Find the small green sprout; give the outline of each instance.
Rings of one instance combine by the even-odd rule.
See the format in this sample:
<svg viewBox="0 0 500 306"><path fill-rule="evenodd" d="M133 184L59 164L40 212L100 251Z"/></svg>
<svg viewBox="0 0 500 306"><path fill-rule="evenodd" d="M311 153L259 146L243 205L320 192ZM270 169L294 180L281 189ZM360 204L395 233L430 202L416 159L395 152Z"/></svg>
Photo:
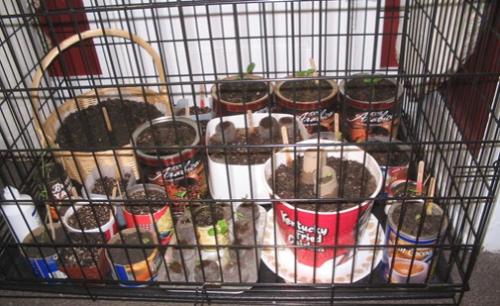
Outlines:
<svg viewBox="0 0 500 306"><path fill-rule="evenodd" d="M309 69L301 71L296 72L296 76L301 77L312 77L314 72L316 71L312 68L309 68Z"/></svg>
<svg viewBox="0 0 500 306"><path fill-rule="evenodd" d="M174 195L179 198L184 198L186 196L187 192L188 191L177 191Z"/></svg>
<svg viewBox="0 0 500 306"><path fill-rule="evenodd" d="M375 85L382 81L382 78L374 76L372 77L367 77L363 79L363 83L369 85Z"/></svg>

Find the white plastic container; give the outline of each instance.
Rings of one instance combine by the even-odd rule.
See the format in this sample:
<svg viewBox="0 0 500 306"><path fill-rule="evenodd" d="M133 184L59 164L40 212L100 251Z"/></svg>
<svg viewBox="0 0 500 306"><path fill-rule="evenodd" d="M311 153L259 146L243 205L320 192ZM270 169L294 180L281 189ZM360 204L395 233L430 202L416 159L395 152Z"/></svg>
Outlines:
<svg viewBox="0 0 500 306"><path fill-rule="evenodd" d="M34 230L42 224L41 219L37 211L31 196L24 194L20 194L16 188L8 186L3 189L3 199L6 201L1 206L2 213L6 219L12 234L19 244L21 243L26 236L32 231Z"/></svg>
<svg viewBox="0 0 500 306"><path fill-rule="evenodd" d="M269 193L262 179L264 175L264 168L265 163L249 165L227 164L228 172L226 172L226 164L223 162L217 162L207 153L208 157L209 175L209 186L211 194L214 199L255 199L270 199ZM245 115L224 116L221 121L229 121L233 123L237 129L245 127ZM207 126L206 137L206 143L209 144L210 137L215 134L217 125L220 123L221 118L215 118L210 120ZM298 131L303 140L308 138L309 135L303 124L298 120L296 120ZM253 113L253 122L256 129L261 119L269 117L269 113ZM283 117L289 117L293 118L293 116L288 114L273 114L271 115L279 121ZM250 186L250 181L252 181L253 193L251 193ZM229 191L229 185L231 189L231 194ZM229 178L226 176L229 172Z"/></svg>
<svg viewBox="0 0 500 306"><path fill-rule="evenodd" d="M126 188L135 185L136 181L133 170L130 166L120 166L120 172L118 172L115 165L106 164L99 167L100 175L97 168L94 168L90 174L85 179L84 184L85 188L82 187L81 193L85 199L98 200L111 200L111 196L104 194L98 194L92 193L95 183L99 178L104 177L111 177L117 179L120 173L122 177L126 174L131 174ZM125 221L122 210L121 206L123 203L118 201L116 202L110 202L114 207L116 215L118 222L121 226L125 226ZM121 200L122 198L117 190L116 199L114 200Z"/></svg>
<svg viewBox="0 0 500 306"><path fill-rule="evenodd" d="M69 207L62 219L62 222L67 229L71 232L86 233L99 233L102 231L107 242L118 230L117 224L113 215L113 211L110 211L110 220L100 227L101 231L98 227L91 229L81 229L70 226L68 222L70 217L80 208L86 205L96 205L100 204L109 205L109 202L96 202L77 202L73 207ZM114 206L115 213L116 215L116 209Z"/></svg>

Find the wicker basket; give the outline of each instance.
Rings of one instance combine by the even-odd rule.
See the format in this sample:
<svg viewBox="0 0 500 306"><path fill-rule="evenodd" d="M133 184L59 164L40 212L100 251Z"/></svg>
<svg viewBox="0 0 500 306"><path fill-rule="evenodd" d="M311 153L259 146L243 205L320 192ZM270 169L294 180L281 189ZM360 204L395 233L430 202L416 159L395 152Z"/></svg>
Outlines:
<svg viewBox="0 0 500 306"><path fill-rule="evenodd" d="M60 149L55 141L57 132L61 125L61 121L79 108L83 109L96 104L110 97L125 97L129 100L148 103L156 106L168 115L172 114L167 92L165 76L160 56L148 43L139 37L124 30L112 29L97 29L83 32L72 36L63 41L60 45L54 48L43 58L41 66L36 72L33 79L31 95L33 111L35 115L35 130L43 146L54 149ZM161 83L160 93L139 86L125 87L108 87L91 90L65 102L49 115L45 123L41 122L39 94L38 90L44 73L62 51L84 40L102 36L110 36L128 39L142 47L152 58ZM137 178L138 171L133 149L130 144L120 148L104 151L86 152L70 150L54 150L53 154L57 161L62 164L70 177L80 182L84 181L88 174L96 167L96 162L100 167L106 164L116 165L116 160L122 167L127 166L132 168Z"/></svg>

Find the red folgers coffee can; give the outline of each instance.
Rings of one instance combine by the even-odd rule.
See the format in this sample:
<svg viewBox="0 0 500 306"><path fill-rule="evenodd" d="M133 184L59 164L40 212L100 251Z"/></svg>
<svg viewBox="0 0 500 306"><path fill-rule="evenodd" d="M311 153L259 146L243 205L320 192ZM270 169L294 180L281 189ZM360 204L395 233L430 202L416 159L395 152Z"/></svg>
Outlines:
<svg viewBox="0 0 500 306"><path fill-rule="evenodd" d="M403 89L402 84L397 83L396 79L387 77L382 75L358 74L352 78L341 82L339 86L342 97L343 106L342 127L345 137L349 140L355 142L361 142L369 140L389 141L396 139L400 122L400 103L402 99Z"/></svg>
<svg viewBox="0 0 500 306"><path fill-rule="evenodd" d="M200 144L200 138L196 122L188 118L178 117L161 117L145 123L138 127L134 132L132 136L135 145L139 147L136 153L136 157L138 162L141 166L142 177L147 179L150 182L162 186L169 184L176 184L188 178L197 182L197 187L201 194L206 193L208 189L206 184L205 171L203 160L203 152L198 148L189 148L179 149L179 146L195 146Z"/></svg>
<svg viewBox="0 0 500 306"><path fill-rule="evenodd" d="M148 231L157 232L161 243L165 245L169 243L174 229L172 217L167 200L166 192L163 187L152 184L140 184L127 188L126 192L128 201L123 210L124 217L128 228L139 228Z"/></svg>
<svg viewBox="0 0 500 306"><path fill-rule="evenodd" d="M234 80L239 82L233 82L221 83L213 85L211 89L211 93L213 101L213 105L215 113L220 116L240 114L249 111L255 112L265 108L268 104L271 96L273 87L264 81L257 81L264 78L259 76L250 74L246 74L242 79L240 76L230 76L222 80ZM256 81L247 81L249 80L258 80Z"/></svg>
<svg viewBox="0 0 500 306"><path fill-rule="evenodd" d="M278 82L275 87L275 91L277 99L277 111L291 114L295 114L299 120L303 123L309 133L321 132L322 131L334 131L334 116L336 109L336 99L338 92L338 87L335 81L329 80L319 80L319 83L315 80L290 80ZM319 131L318 130L318 118L319 120Z"/></svg>

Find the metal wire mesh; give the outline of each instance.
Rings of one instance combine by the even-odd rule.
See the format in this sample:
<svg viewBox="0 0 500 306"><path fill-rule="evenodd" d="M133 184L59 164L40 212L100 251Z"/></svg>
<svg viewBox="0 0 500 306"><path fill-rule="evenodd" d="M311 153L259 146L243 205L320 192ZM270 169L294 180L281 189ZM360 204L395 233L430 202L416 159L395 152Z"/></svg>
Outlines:
<svg viewBox="0 0 500 306"><path fill-rule="evenodd" d="M0 185L5 188L1 202L0 288L107 299L264 303L358 303L361 301L432 299L444 304L458 304L467 289L499 183L499 127L498 91L499 63L495 55L498 49L498 5L487 1L5 1L0 4ZM322 195L324 166L320 151L338 179L335 197ZM255 96L238 103L227 103L226 97L260 86ZM312 184L308 195L303 192L302 172L309 157ZM369 91L364 101L349 94L354 79ZM390 96L377 100L373 92L384 81L394 88ZM417 193L409 197L410 186L418 177L418 161L425 161L425 175L417 182ZM428 188L418 194L418 183L434 177L437 191L429 195ZM153 126L163 126L168 134L152 133L148 143L143 133ZM426 219L441 211L429 237ZM388 184L398 178L406 193L397 193ZM413 242L405 234L405 223L414 222ZM401 150L406 160L394 166L394 150ZM400 203L400 213L383 211L389 204ZM313 89L307 103L301 81ZM34 199L16 194L13 187ZM361 168L355 171L352 164L357 161ZM17 237L21 226L26 236ZM253 71L245 70L253 62Z"/></svg>

